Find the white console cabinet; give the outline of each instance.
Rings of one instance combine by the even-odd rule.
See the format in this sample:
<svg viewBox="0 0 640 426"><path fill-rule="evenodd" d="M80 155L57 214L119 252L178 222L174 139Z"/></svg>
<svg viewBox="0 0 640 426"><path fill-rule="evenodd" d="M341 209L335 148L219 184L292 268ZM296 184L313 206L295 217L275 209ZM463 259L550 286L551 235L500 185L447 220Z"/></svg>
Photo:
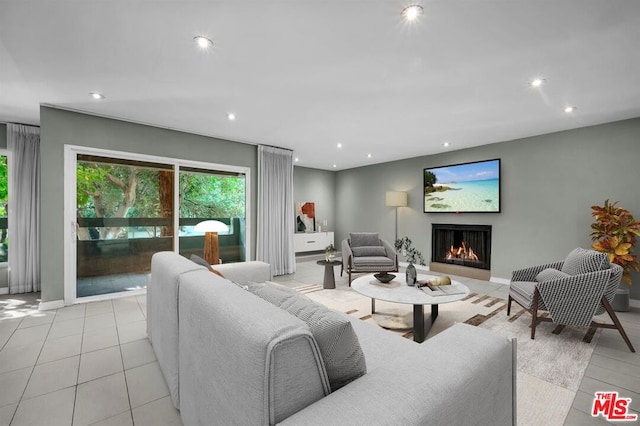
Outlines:
<svg viewBox="0 0 640 426"><path fill-rule="evenodd" d="M327 246L334 243L334 232L314 232L312 233L294 233L294 250L296 253L301 252L324 251Z"/></svg>

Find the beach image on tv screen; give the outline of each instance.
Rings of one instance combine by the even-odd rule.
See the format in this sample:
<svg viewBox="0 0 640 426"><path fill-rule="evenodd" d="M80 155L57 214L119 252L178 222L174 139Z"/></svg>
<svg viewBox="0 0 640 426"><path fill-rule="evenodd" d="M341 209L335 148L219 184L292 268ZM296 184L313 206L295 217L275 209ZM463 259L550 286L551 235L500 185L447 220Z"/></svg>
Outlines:
<svg viewBox="0 0 640 426"><path fill-rule="evenodd" d="M424 200L425 212L500 212L499 200L500 188L499 178L500 166L500 160L494 160L425 169L424 174Z"/></svg>

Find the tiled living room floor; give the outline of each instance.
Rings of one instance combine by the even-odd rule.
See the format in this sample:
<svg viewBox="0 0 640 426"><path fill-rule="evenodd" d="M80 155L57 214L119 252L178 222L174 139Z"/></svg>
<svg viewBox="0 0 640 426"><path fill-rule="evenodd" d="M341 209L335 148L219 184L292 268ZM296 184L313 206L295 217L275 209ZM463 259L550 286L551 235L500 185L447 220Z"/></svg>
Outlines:
<svg viewBox="0 0 640 426"><path fill-rule="evenodd" d="M135 296L62 308L55 311L37 312L38 293L15 296L0 296L0 425L181 425L179 414L172 405L167 388L146 335L146 296ZM573 425L606 424L587 415L593 390L616 390L633 399L632 408L636 411L640 400L640 355L630 353L614 330L604 330L566 423ZM274 278L278 282L292 287L306 284L322 283L324 268L316 264L314 258L299 259L296 274ZM507 286L490 282L461 278L476 293L506 298ZM619 315L636 348L640 347L640 311L635 310ZM339 277L340 269L335 267L336 286L347 288L347 277Z"/></svg>

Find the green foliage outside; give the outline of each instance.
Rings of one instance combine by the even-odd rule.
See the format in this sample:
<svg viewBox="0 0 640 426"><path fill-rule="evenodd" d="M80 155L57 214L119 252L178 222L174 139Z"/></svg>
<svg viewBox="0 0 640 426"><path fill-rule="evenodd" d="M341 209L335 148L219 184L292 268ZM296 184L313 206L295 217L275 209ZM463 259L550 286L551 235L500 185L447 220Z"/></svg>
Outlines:
<svg viewBox="0 0 640 426"><path fill-rule="evenodd" d="M77 216L85 218L155 218L162 217L163 208L160 194L162 189L161 170L144 167L98 163L78 160L77 171ZM245 217L245 180L243 176L232 176L187 172L181 172L179 187L180 215L183 218L220 218ZM117 238L121 236L122 229L100 229L100 239ZM167 191L173 192L173 184L168 182Z"/></svg>
<svg viewBox="0 0 640 426"><path fill-rule="evenodd" d="M0 156L0 218L7 218L8 214L8 177L7 156ZM8 230L5 226L9 225L5 225L0 228L0 262L6 262L8 259L8 245L9 241L8 236Z"/></svg>

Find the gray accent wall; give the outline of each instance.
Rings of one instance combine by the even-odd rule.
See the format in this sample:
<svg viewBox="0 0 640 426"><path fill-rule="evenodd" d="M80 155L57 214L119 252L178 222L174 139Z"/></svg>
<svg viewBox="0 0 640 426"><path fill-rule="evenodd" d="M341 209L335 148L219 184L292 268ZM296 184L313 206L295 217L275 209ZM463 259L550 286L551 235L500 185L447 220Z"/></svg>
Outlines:
<svg viewBox="0 0 640 426"><path fill-rule="evenodd" d="M294 202L315 202L316 226L321 225L323 219L327 219L327 231L336 231L335 200L335 190L336 172L302 167L294 166Z"/></svg>
<svg viewBox="0 0 640 426"><path fill-rule="evenodd" d="M590 247L591 205L603 203L605 199L618 201L640 219L640 166L640 118L460 150L336 172L336 242L343 240L351 231L376 231L391 242L394 237L394 209L385 205L385 191L408 191L408 207L399 208L398 236L409 236L428 262L431 256L431 223L440 223L492 225L492 276L509 279L514 269L563 259L573 247ZM498 214L423 214L422 184L423 168L491 159L501 158L502 197L502 212ZM640 274L634 274L631 297L640 300Z"/></svg>
<svg viewBox="0 0 640 426"><path fill-rule="evenodd" d="M250 255L251 260L255 258L255 245L257 173L257 146L213 138L77 113L45 107L41 107L42 203L42 283L42 302L64 299L64 283L63 232L69 231L69 225L65 224L63 199L64 149L65 144L137 153L247 167L251 168L251 221L254 232L250 234L252 251Z"/></svg>

